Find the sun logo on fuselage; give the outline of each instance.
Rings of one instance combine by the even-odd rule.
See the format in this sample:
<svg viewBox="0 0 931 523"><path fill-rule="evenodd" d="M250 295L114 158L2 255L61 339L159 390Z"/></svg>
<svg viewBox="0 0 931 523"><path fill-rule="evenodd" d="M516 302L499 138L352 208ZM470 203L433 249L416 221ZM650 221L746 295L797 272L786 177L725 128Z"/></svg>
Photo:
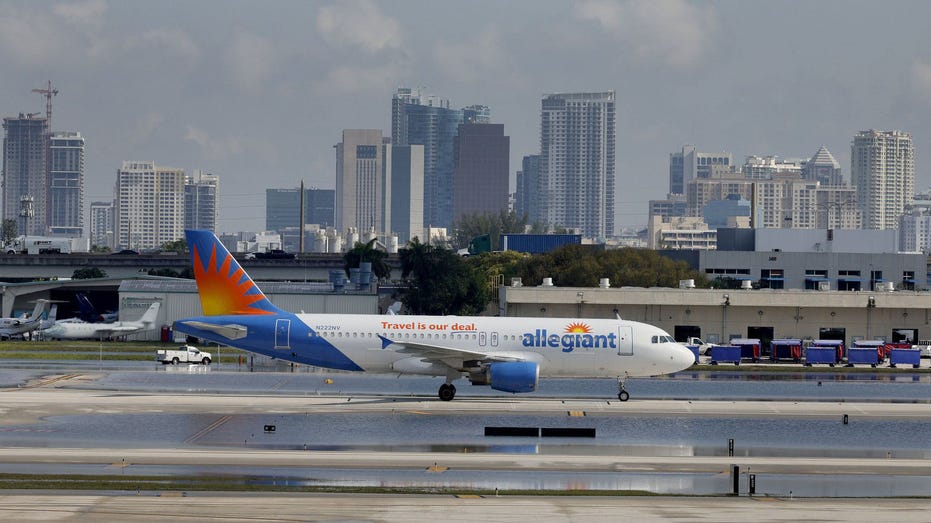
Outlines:
<svg viewBox="0 0 931 523"><path fill-rule="evenodd" d="M212 249L206 264L198 247L206 245L192 245L195 278L197 282L203 310L206 316L220 315L273 314L273 312L254 307L256 303L267 299L228 253L218 266L217 259L217 249L215 244L208 246Z"/></svg>
<svg viewBox="0 0 931 523"><path fill-rule="evenodd" d="M569 333L591 333L590 325L583 323L572 323L567 326L564 332Z"/></svg>

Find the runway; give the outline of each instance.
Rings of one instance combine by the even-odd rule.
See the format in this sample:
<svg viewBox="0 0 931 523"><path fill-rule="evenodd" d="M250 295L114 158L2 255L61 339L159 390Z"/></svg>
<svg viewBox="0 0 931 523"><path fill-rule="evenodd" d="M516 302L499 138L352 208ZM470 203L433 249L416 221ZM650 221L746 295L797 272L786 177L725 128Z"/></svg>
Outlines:
<svg viewBox="0 0 931 523"><path fill-rule="evenodd" d="M21 377L6 375L0 394L0 473L175 477L209 475L244 478L245 484L337 487L438 488L468 491L541 490L644 491L662 494L728 495L732 489L731 466L739 466L739 498L662 498L664 505L622 498L583 497L591 503L548 497L537 500L546 510L541 520L629 516L688 520L712 506L715 520L784 519L855 520L870 510L887 520L881 506L918 508L914 501L896 500L895 505L853 503L851 497L931 496L931 455L923 435L931 433L928 402L920 400L927 380L837 384L830 395L873 387L870 398L901 387L896 396L916 399L880 401L674 399L635 399L625 402L605 398L459 395L453 402L442 402L429 395L291 389L293 375L237 373L177 377L161 371L126 372L78 368L73 372L27 372ZM240 494L189 493L208 504L230 502L241 510L219 510L215 520L262 519L268 498L279 498L301 520L345 517L334 497L268 493L250 506ZM55 498L64 514L88 513L103 521L117 521L124 512L155 519L159 506L182 507L184 501L156 496L162 492L141 492L139 496L78 494ZM439 496L426 503L473 521L485 510L500 510L516 519L528 513L498 507L519 507L523 498L483 498L478 501ZM481 430L490 425L597 428L594 439L486 437ZM371 521L390 506L404 507L418 496L381 497L348 496ZM15 495L0 495L0 519L32 519L14 510L37 492ZM756 476L757 494L776 503L746 502L750 470ZM640 388L671 386L678 391L693 383L668 381L643 382ZM845 497L819 505L799 497ZM918 514L906 509L897 520L924 520ZM291 512L284 508L269 519L286 520ZM737 440L733 456L726 449L730 435ZM228 379L247 392L229 393ZM434 520L425 509L420 520Z"/></svg>

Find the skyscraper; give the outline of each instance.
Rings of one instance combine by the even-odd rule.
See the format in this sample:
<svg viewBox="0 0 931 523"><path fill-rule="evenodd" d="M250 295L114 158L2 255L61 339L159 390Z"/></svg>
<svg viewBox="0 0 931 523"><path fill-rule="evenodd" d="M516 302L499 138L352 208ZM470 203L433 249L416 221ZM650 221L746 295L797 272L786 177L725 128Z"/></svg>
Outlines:
<svg viewBox="0 0 931 523"><path fill-rule="evenodd" d="M689 182L696 179L705 179L713 177L725 171L730 171L734 170L732 155L728 153L710 153L698 152L694 145L683 145L681 152L670 153L669 166L669 194L686 194Z"/></svg>
<svg viewBox="0 0 931 523"><path fill-rule="evenodd" d="M219 176L206 173L200 170L194 170L192 175L185 177L184 196L184 229L202 229L216 232L218 209L218 192Z"/></svg>
<svg viewBox="0 0 931 523"><path fill-rule="evenodd" d="M453 177L453 217L454 223L466 215L491 213L495 214L508 209L509 183L509 137L504 135L504 126L500 124L465 123L460 125L454 145L455 167Z"/></svg>
<svg viewBox="0 0 931 523"><path fill-rule="evenodd" d="M392 100L392 144L401 146L419 144L424 145L424 226L450 227L452 223L452 179L454 167L454 141L460 124L466 122L466 114L473 122L488 122L490 112L486 106L475 105L463 110L450 109L449 100L433 96L425 96L419 89L399 88Z"/></svg>
<svg viewBox="0 0 931 523"><path fill-rule="evenodd" d="M46 213L47 183L46 161L47 147L47 119L20 113L18 117L3 118L3 127L5 131L3 146L3 218L16 220L18 224L18 234L41 235L46 234L47 217Z"/></svg>
<svg viewBox="0 0 931 523"><path fill-rule="evenodd" d="M348 227L355 227L362 231L373 229L378 233L384 233L384 174L385 164L382 131L375 129L347 129L342 132L342 141L336 145L336 186L335 219L337 231L345 232Z"/></svg>
<svg viewBox="0 0 931 523"><path fill-rule="evenodd" d="M915 175L914 158L914 147L910 133L895 130L891 131L868 130L857 133L853 140L851 150L851 178L856 187L858 204L863 212L863 228L868 229L897 229L899 218L913 199Z"/></svg>
<svg viewBox="0 0 931 523"><path fill-rule="evenodd" d="M115 212L116 232L115 238L116 248L140 249L155 249L168 242L172 242L183 238L184 216L184 196L185 174L183 169L157 166L154 162L136 161L124 161L117 172Z"/></svg>
<svg viewBox="0 0 931 523"><path fill-rule="evenodd" d="M300 223L300 188L267 188L266 193L266 230L280 233L287 228L298 228ZM304 203L304 223L318 225L322 228L334 226L334 206L335 190L329 189L305 188Z"/></svg>
<svg viewBox="0 0 931 523"><path fill-rule="evenodd" d="M50 154L49 162L47 220L48 231L53 234L80 238L83 234L84 177L84 163L85 141L79 132L55 132L51 135L49 148Z"/></svg>
<svg viewBox="0 0 931 523"><path fill-rule="evenodd" d="M545 95L542 100L541 121L541 188L540 197L542 216L547 225L577 229L587 237L602 239L614 235L615 184L615 91L595 93L569 93Z"/></svg>
<svg viewBox="0 0 931 523"><path fill-rule="evenodd" d="M515 210L519 217L526 216L529 223L543 222L539 209L540 155L529 155L522 158L522 170L517 172L516 179L516 187Z"/></svg>
<svg viewBox="0 0 931 523"><path fill-rule="evenodd" d="M397 233L401 246L405 244L415 237L426 243L423 222L423 203L424 161L423 146L415 144L407 146L391 145L390 162L390 189L387 206L390 212L390 222L387 232Z"/></svg>
<svg viewBox="0 0 931 523"><path fill-rule="evenodd" d="M842 174L840 165L826 148L822 145L806 164L803 173L804 178L808 180L818 181L822 186L840 186L844 185L844 180Z"/></svg>
<svg viewBox="0 0 931 523"><path fill-rule="evenodd" d="M114 248L114 205L112 201L105 202L92 202L90 206L89 232L90 246Z"/></svg>

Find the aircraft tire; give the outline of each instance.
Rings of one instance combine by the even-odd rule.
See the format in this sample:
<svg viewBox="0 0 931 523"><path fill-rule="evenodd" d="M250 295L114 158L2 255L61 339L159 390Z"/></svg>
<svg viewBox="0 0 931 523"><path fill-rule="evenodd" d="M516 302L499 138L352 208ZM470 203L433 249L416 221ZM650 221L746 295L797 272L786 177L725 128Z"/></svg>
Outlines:
<svg viewBox="0 0 931 523"><path fill-rule="evenodd" d="M623 402L624 402L628 401L629 397L629 393L626 391L621 390L618 394L618 399Z"/></svg>
<svg viewBox="0 0 931 523"><path fill-rule="evenodd" d="M440 386L438 394L439 399L443 401L451 401L455 396L456 390L453 385L444 383Z"/></svg>

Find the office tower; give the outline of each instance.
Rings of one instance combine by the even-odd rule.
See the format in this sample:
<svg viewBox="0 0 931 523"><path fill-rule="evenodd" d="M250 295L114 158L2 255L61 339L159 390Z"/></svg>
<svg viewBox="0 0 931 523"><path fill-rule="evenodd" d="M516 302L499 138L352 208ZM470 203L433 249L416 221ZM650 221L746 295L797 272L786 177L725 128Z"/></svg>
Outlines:
<svg viewBox="0 0 931 523"><path fill-rule="evenodd" d="M526 216L528 223L542 223L542 219L539 208L540 174L540 163L541 159L540 155L528 155L523 157L522 162L522 170L517 172L516 177L516 187L515 210L518 216L522 217Z"/></svg>
<svg viewBox="0 0 931 523"><path fill-rule="evenodd" d="M83 237L84 171L85 141L79 132L53 132L50 138L49 148L50 152L48 182L47 227L50 234L74 237Z"/></svg>
<svg viewBox="0 0 931 523"><path fill-rule="evenodd" d="M509 186L509 136L504 136L503 124L481 124L465 123L460 125L454 145L455 167L453 177L453 216L454 224L467 215L491 213L497 214L508 209Z"/></svg>
<svg viewBox="0 0 931 523"><path fill-rule="evenodd" d="M350 129L343 131L341 142L336 145L336 182L335 223L338 231L344 232L350 227L355 227L362 231L373 230L377 233L384 233L384 196L385 184L384 175L385 163L382 131L375 129Z"/></svg>
<svg viewBox="0 0 931 523"><path fill-rule="evenodd" d="M615 182L615 92L609 91L598 93L569 93L545 95L542 100L541 119L541 187L540 198L542 215L546 225L574 229L591 238L603 239L614 234Z"/></svg>
<svg viewBox="0 0 931 523"><path fill-rule="evenodd" d="M773 155L767 156L760 156L752 155L747 157L745 162L740 171L746 179L765 180L772 179L777 176L784 176L789 175L801 178L805 161L795 158L781 159Z"/></svg>
<svg viewBox="0 0 931 523"><path fill-rule="evenodd" d="M490 123L490 107L483 105L471 105L463 108L463 115L464 123L481 124L486 124Z"/></svg>
<svg viewBox="0 0 931 523"><path fill-rule="evenodd" d="M184 198L184 229L201 229L216 232L216 228L218 212L218 192L219 176L194 169L193 174L185 177Z"/></svg>
<svg viewBox="0 0 931 523"><path fill-rule="evenodd" d="M105 202L92 202L90 206L89 232L90 246L105 247L112 249L114 246L114 205L112 201Z"/></svg>
<svg viewBox="0 0 931 523"><path fill-rule="evenodd" d="M3 219L15 219L18 224L18 234L39 235L46 234L47 217L46 213L47 183L47 119L21 113L16 117L3 118L3 127L5 131L3 146Z"/></svg>
<svg viewBox="0 0 931 523"><path fill-rule="evenodd" d="M898 227L899 218L911 202L914 194L915 169L914 162L914 147L910 133L895 130L891 131L868 130L857 133L853 140L851 150L851 178L857 189L857 199L863 214L863 229L894 229Z"/></svg>
<svg viewBox="0 0 931 523"><path fill-rule="evenodd" d="M732 155L728 153L708 153L698 152L694 145L684 145L680 153L670 153L669 164L669 194L685 194L689 182L696 179L705 179L715 177L722 172L734 171Z"/></svg>
<svg viewBox="0 0 931 523"><path fill-rule="evenodd" d="M167 243L184 238L184 200L185 174L183 169L157 166L154 162L136 161L124 161L117 172L115 213L116 229L115 247L121 249L156 249Z"/></svg>
<svg viewBox="0 0 931 523"><path fill-rule="evenodd" d="M274 189L268 188L266 192L266 219L265 230L279 232L289 227L297 229L300 223L300 188L286 189L282 188ZM330 189L304 188L304 218L305 224L314 224L323 228L334 226L334 209L335 191Z"/></svg>
<svg viewBox="0 0 931 523"><path fill-rule="evenodd" d="M424 236L423 217L424 154L422 145L416 144L407 146L391 145L390 162L390 191L388 195L388 202L386 206L390 212L390 225L386 231L397 234L400 245L404 245L415 237L424 242L428 241Z"/></svg>
<svg viewBox="0 0 931 523"><path fill-rule="evenodd" d="M452 179L454 167L454 141L460 124L465 122L466 113L477 122L488 121L489 112L486 106L471 106L466 110L450 109L449 100L433 96L424 96L420 90L399 88L392 101L392 143L399 146L418 144L424 145L424 226L450 227L452 223Z"/></svg>
<svg viewBox="0 0 931 523"><path fill-rule="evenodd" d="M684 194L668 194L666 199L662 200L652 200L648 201L648 218L652 216L660 216L666 219L677 217L685 217L687 214L687 202Z"/></svg>
<svg viewBox="0 0 931 523"><path fill-rule="evenodd" d="M840 166L831 153L827 150L825 146L821 146L817 152L808 161L805 166L803 175L805 179L819 182L823 186L841 186L845 185Z"/></svg>

